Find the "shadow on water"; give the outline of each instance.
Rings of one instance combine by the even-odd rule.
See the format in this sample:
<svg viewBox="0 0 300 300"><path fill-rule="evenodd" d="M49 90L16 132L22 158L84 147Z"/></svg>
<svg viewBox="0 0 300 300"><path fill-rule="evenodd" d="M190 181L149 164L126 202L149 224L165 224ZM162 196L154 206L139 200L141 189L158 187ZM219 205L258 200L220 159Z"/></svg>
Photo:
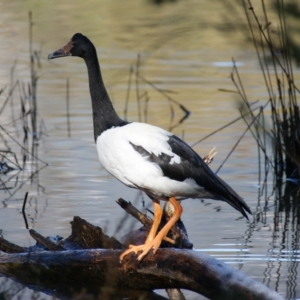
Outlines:
<svg viewBox="0 0 300 300"><path fill-rule="evenodd" d="M95 293L87 292L87 290L76 291L68 290L68 286L65 286L65 290L61 293L57 292L54 287L51 289L44 289L37 285L33 287L29 285L28 287L35 290L30 290L23 287L25 286L15 282L10 281L12 280L3 280L0 284L0 300L7 300L14 299L17 295L18 299L31 299L40 300L45 299L42 294L52 295L53 299L58 299L65 300L69 299L88 300L95 300L106 299L121 300L125 299L132 300L165 300L170 299L159 295L154 292L148 291L134 291L136 290L119 291L116 293L110 289L105 287L101 289L101 292ZM81 276L79 273L79 281ZM97 287L93 287L94 291ZM98 291L100 288L98 285ZM47 286L47 282L45 285Z"/></svg>
<svg viewBox="0 0 300 300"><path fill-rule="evenodd" d="M300 196L298 191L299 187L292 183L285 183L278 181L270 194L262 196L258 194L258 201L253 220L249 226L249 230L245 233L247 242L251 244L251 238L255 237L256 231L267 229L271 237L266 255L261 257L257 256L251 258L251 254L244 256L248 259L261 260L261 264L265 261L265 267L262 278L262 282L269 287L274 287L278 292L281 281L287 281L285 294L287 299L295 299L297 295L297 283L299 280L298 269L300 260L299 243L299 208Z"/></svg>
<svg viewBox="0 0 300 300"><path fill-rule="evenodd" d="M276 197L276 207L274 219L274 230L273 234L274 238L274 247L272 247L271 251L278 251L284 258L288 259L288 274L286 291L287 299L295 299L297 295L297 282L299 282L298 273L298 268L300 260L299 257L300 254L299 249L299 236L300 220L299 207L300 201L299 186L295 186L295 184L288 182L284 185L281 185L281 182L277 182L275 197ZM276 249L276 240L277 236L280 231L283 227L281 235L280 249ZM284 280L278 276L277 286L281 280ZM280 274L280 266L275 273Z"/></svg>

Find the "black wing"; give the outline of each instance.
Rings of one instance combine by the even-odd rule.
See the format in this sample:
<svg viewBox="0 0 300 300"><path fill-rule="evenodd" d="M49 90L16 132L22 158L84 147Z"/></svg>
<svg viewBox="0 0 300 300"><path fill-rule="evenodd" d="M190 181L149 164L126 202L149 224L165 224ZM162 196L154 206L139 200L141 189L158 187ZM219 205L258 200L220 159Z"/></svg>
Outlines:
<svg viewBox="0 0 300 300"><path fill-rule="evenodd" d="M193 178L199 186L203 187L207 192L205 196L208 198L225 201L243 214L248 219L246 211L251 214L251 210L244 201L234 190L212 171L198 154L187 144L175 135L169 137L168 143L174 154L178 155L181 159L180 163L171 163L172 156L163 153L158 156L148 152L143 147L132 144L135 150L142 155L147 157L150 161L157 163L162 170L164 175L174 180L183 181L189 178Z"/></svg>

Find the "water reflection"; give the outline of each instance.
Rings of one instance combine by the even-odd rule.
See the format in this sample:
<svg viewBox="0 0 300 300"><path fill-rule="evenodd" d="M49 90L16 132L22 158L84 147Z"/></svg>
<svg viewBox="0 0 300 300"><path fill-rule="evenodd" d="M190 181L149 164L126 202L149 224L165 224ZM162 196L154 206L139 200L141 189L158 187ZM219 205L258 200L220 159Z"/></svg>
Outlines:
<svg viewBox="0 0 300 300"><path fill-rule="evenodd" d="M234 88L228 77L232 70L231 57L235 58L249 96L254 100L267 98L255 53L251 49L242 8L234 1L191 1L187 4L183 0L156 6L149 1L126 1L121 10L119 3L112 1L88 1L50 4L33 1L0 1L4 12L0 18L4 25L0 30L0 35L3 41L1 48L1 88L9 84L10 70L18 57L13 78L22 81L14 94L14 104L22 93L24 100L31 97L27 86L30 76L30 68L28 62L28 28L27 11L32 9L34 18L33 48L38 50L43 42L43 52L48 53L50 49L55 49L77 30L90 35L98 47L105 80L118 113L133 121L142 120L172 130L195 147L197 152L204 156L212 147L217 146L218 155L211 167L216 171L246 128L235 107L236 95L228 92ZM13 155L9 158L16 169L10 172L1 174L1 197L0 222L1 234L7 239L26 246L31 244L21 212L25 193L29 191L26 213L29 227L48 235L68 236L70 219L75 215L80 215L96 225L107 228L108 234L121 235L136 225L130 222L118 227L123 215L113 202L121 196L128 200L135 200L140 209L151 204L146 197L124 187L110 176L98 165L92 137L92 124L85 66L80 62L61 62L50 65L42 54L38 85L38 117L44 120L38 142L33 143L29 140L23 145L23 128L10 124L7 128L28 152L24 151L10 139L1 140L1 148L8 144L21 162L18 166ZM223 203L211 201L187 201L183 203L185 212L183 216L190 238L198 251L204 251L231 264L277 291L288 299L299 298L300 291L297 285L299 269L299 216L298 209L299 197L294 185L274 185L271 170L267 169L269 177L264 175L265 167L263 160L258 161L256 145L248 131L220 171L221 176L243 196L254 212L253 218L248 224ZM28 298L37 297L36 293L4 279L0 286L0 292L10 290L12 295ZM66 111L66 81L69 77L69 85L71 138L68 138ZM11 123L11 111L7 108L1 116L1 126ZM198 141L214 131L218 132L199 143ZM138 52L140 56L139 73L136 68ZM232 126L217 130L235 119ZM294 77L299 81L299 70L295 69ZM198 299L186 291L187 299ZM191 115L182 123L187 111L191 111ZM181 104L186 110L180 108L169 97ZM258 166L261 166L261 178L258 178ZM19 116L15 110L13 120L17 120ZM33 159L30 153L36 153L38 159ZM6 97L1 93L1 105ZM22 163L25 155L27 164ZM8 154L0 153L6 159ZM49 166L41 170L47 162ZM38 294L45 299L46 294Z"/></svg>

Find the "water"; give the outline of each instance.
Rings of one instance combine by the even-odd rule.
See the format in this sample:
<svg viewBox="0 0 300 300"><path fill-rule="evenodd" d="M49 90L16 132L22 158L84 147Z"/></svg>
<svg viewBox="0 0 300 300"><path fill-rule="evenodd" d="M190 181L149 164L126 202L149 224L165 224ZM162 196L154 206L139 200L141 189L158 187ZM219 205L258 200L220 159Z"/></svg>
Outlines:
<svg viewBox="0 0 300 300"><path fill-rule="evenodd" d="M128 1L120 3L102 0L64 3L55 3L35 1L0 1L2 14L0 18L1 55L0 88L9 84L10 69L14 61L18 59L14 77L27 83L29 79L28 48L28 26L27 11L32 9L34 24L34 49L42 48L40 76L38 84L38 118L45 123L46 130L40 139L38 149L39 158L49 164L32 183L28 181L20 188L20 182L30 174L30 165L26 172L18 175L18 183L11 182L11 194L1 191L0 228L5 239L23 246L28 246L34 243L26 229L21 210L25 192L29 192L26 210L29 226L45 236L58 234L66 238L70 232L70 222L77 214L91 223L106 229L107 234L115 234L115 229L124 214L114 201L120 197L133 201L138 208L143 209L141 199L145 200L146 206L151 208L151 201L123 185L107 174L98 161L93 139L91 111L86 68L82 60L75 58L65 58L47 62L47 55L65 44L75 32L81 32L89 36L97 48L104 80L117 112L123 117L128 86L129 68L137 64L137 54L141 57L140 74L160 89L173 91L169 95L188 109L192 114L182 124L176 125L185 114L174 104L174 117L172 121L169 103L163 95L143 81L138 82L140 93L147 91L149 98L147 117L149 123L165 128L184 138L191 145L239 116L237 108L238 95L220 90L235 90L229 76L232 69L232 56L236 61L249 99L263 103L267 97L255 52L235 22L243 22L242 8L234 6L238 13L233 17L229 3L205 1L175 2L155 6L151 1ZM215 201L188 200L183 202L183 219L196 251L203 251L228 263L280 293L284 297L291 299L299 298L300 292L297 282L299 255L298 245L294 244L293 232L298 232L291 216L276 212L276 195L272 195L272 179L268 184L268 198L259 197L257 146L249 131L219 173L247 202L256 216L248 222L227 204ZM193 147L200 155L204 155L216 145L218 153L211 166L213 170L217 169L247 127L242 120ZM127 117L131 121L139 121L138 106L136 100L135 78L133 75ZM70 81L71 138L68 138L66 115L66 79ZM1 125L6 126L15 137L15 130L7 125L11 119L11 111L8 107L1 116ZM119 238L131 228L133 222L127 222L117 234ZM10 140L10 147L20 155L19 146ZM18 293L28 298L33 292L26 289ZM187 299L200 299L194 293L186 292ZM295 66L295 79L299 81L299 71ZM14 96L16 108L19 96L17 91ZM0 178L4 181L8 180L8 175ZM135 223L133 228L138 228L140 224ZM10 282L2 285L4 290Z"/></svg>

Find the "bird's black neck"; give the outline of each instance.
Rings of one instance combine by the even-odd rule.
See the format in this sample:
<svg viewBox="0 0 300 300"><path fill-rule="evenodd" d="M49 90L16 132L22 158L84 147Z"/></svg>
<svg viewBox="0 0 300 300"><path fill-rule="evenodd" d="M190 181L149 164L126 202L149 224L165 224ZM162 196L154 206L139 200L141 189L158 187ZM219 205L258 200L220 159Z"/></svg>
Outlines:
<svg viewBox="0 0 300 300"><path fill-rule="evenodd" d="M101 73L97 56L96 51L94 55L86 59L85 60L87 66L89 79L89 85L92 103L93 116L94 132L95 143L98 136L106 130L116 126L121 126L127 124L124 120L120 119L113 107L108 94L104 85Z"/></svg>

